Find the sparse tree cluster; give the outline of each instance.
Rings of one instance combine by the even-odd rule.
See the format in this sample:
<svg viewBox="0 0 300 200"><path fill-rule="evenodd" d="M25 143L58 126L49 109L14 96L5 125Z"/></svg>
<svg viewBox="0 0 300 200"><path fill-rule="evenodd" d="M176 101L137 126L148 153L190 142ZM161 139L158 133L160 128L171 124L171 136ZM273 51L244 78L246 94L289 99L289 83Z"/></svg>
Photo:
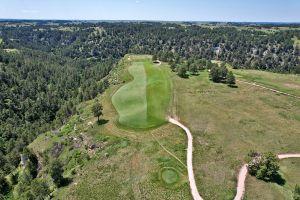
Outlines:
<svg viewBox="0 0 300 200"><path fill-rule="evenodd" d="M229 85L234 85L235 83L235 77L232 71L228 71L228 70L225 65L225 64L222 63L220 67L218 66L213 66L210 70L210 77L213 82L220 82L227 83Z"/></svg>

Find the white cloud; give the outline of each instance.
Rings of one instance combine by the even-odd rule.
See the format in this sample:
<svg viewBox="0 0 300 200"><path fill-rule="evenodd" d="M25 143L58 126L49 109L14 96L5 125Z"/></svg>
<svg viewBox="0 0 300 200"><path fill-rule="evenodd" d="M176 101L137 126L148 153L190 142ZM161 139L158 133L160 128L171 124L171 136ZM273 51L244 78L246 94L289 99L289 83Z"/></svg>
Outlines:
<svg viewBox="0 0 300 200"><path fill-rule="evenodd" d="M135 3L139 4L140 2L140 0L136 0Z"/></svg>

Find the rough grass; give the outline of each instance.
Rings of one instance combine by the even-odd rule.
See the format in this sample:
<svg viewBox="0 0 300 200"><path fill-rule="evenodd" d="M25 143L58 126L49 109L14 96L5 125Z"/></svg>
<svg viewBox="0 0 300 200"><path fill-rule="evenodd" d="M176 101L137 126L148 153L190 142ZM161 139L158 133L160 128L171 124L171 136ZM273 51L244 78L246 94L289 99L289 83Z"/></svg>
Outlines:
<svg viewBox="0 0 300 200"><path fill-rule="evenodd" d="M280 173L282 177L286 180L286 184L283 186L279 186L278 184L274 183L270 183L266 184L265 182L258 180L253 177L249 177L247 180L247 186L246 195L247 199L262 199L266 200L281 199L293 199L293 192L296 184L300 185L299 184L300 178L299 168L300 164L300 159L288 159L280 161L280 166L281 168Z"/></svg>
<svg viewBox="0 0 300 200"><path fill-rule="evenodd" d="M170 97L170 86L169 77L165 73L159 66L152 64L150 59L146 59L142 61L144 62L139 61L132 64L128 69L129 73L133 76L133 81L126 84L117 91L113 97L112 101L119 115L119 123L125 126L136 129L149 128L155 127L165 123L166 119L166 113L168 109L169 105ZM135 58L130 58L133 60Z"/></svg>
<svg viewBox="0 0 300 200"><path fill-rule="evenodd" d="M245 84L239 83L237 88L231 88L223 84L216 84L209 81L208 73L204 71L198 76L191 77L188 79L181 79L177 76L173 76L173 82L177 94L175 99L177 114L182 122L190 128L194 138L194 166L197 184L199 191L205 199L233 199L235 193L236 179L239 169L243 163L248 152L253 149L262 152L271 151L275 153L294 152L300 152L300 148L299 144L300 138L300 124L297 118L300 112L300 101L293 98L278 94ZM277 75L273 73L260 72L251 70L252 71L243 71L243 74L268 83L283 88L286 80L290 83L295 85L299 84L297 75L292 79L292 75ZM264 191L261 186L251 190L251 193L268 195L268 193L275 194L274 196L282 190L285 193L290 193L289 189L284 187L278 186L274 190ZM290 92L298 93L297 89ZM267 185L269 183L261 183ZM300 166L296 164L299 169Z"/></svg>
<svg viewBox="0 0 300 200"><path fill-rule="evenodd" d="M298 96L300 96L300 77L299 75L287 74L281 74L269 72L253 70L233 70L238 79L250 81L268 87Z"/></svg>

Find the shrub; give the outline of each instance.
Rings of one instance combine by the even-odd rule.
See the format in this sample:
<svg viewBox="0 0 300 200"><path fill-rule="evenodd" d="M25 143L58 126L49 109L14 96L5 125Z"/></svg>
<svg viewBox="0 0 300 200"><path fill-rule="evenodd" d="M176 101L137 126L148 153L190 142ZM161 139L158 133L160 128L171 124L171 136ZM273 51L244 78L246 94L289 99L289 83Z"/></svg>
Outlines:
<svg viewBox="0 0 300 200"><path fill-rule="evenodd" d="M262 155L258 154L250 161L248 165L249 173L254 176L255 176L259 179L266 181L274 181L278 175L279 167L279 160L277 157L277 156L270 152L263 154Z"/></svg>

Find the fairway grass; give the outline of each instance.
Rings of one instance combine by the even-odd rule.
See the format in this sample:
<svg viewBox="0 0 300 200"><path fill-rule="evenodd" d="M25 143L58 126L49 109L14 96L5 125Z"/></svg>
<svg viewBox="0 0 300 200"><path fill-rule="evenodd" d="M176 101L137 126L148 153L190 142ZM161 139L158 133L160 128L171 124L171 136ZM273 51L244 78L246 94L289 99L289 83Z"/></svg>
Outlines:
<svg viewBox="0 0 300 200"><path fill-rule="evenodd" d="M119 115L119 122L124 125L128 125L130 127L135 127L139 128L143 127L147 125L147 106L146 91L146 87L147 83L145 70L144 66L142 62L137 62L130 66L128 70L131 75L135 78L130 82L119 89L115 94L112 99L114 105Z"/></svg>
<svg viewBox="0 0 300 200"><path fill-rule="evenodd" d="M127 69L134 79L120 88L112 97L112 101L119 115L118 122L123 126L136 129L144 129L156 127L165 123L166 121L166 115L169 105L171 92L170 89L170 80L163 70L157 65L153 64L150 59L144 59L143 61L133 62L131 66Z"/></svg>

